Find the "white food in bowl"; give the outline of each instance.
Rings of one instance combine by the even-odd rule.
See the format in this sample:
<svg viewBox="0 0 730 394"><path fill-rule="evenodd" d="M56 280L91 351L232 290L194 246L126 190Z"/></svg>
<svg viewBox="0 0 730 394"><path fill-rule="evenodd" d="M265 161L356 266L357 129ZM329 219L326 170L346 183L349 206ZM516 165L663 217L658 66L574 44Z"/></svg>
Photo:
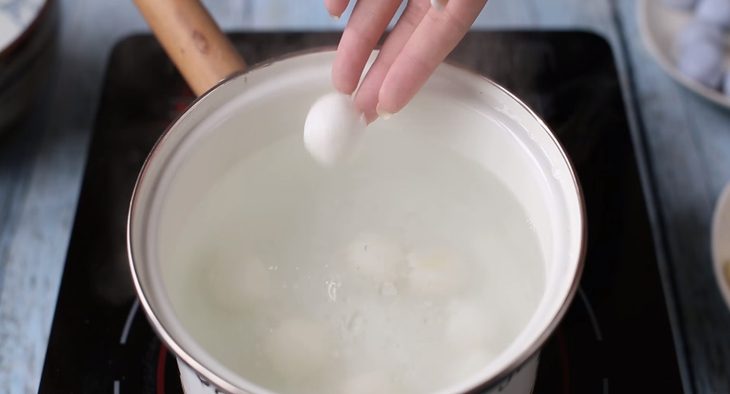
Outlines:
<svg viewBox="0 0 730 394"><path fill-rule="evenodd" d="M714 24L698 20L694 11L671 7L662 1L652 0L637 0L637 13L641 37L649 53L669 76L689 90L718 105L730 108L730 101L724 93L722 83L716 82L717 68L717 49L707 45L718 46L721 48L720 74L728 73L730 65L730 53L727 46L730 35L730 31ZM702 52L696 62L703 63L701 67L689 64L694 60L686 52ZM699 50L688 49L688 46L701 41L705 41L704 48ZM684 73L679 66L679 62L684 62ZM703 74L702 69L707 70L710 74Z"/></svg>
<svg viewBox="0 0 730 394"><path fill-rule="evenodd" d="M701 22L695 20L687 24L687 26L679 30L676 40L676 49L678 54L684 51L688 48L703 42L707 42L721 48L725 45L725 35L721 28L715 25Z"/></svg>
<svg viewBox="0 0 730 394"><path fill-rule="evenodd" d="M701 0L698 5L695 12L697 19L706 23L714 24L723 28L730 28L730 1L726 0Z"/></svg>
<svg viewBox="0 0 730 394"><path fill-rule="evenodd" d="M680 53L677 65L679 71L689 78L713 89L719 88L724 74L724 53L723 48L709 41L700 41L691 45L687 45Z"/></svg>

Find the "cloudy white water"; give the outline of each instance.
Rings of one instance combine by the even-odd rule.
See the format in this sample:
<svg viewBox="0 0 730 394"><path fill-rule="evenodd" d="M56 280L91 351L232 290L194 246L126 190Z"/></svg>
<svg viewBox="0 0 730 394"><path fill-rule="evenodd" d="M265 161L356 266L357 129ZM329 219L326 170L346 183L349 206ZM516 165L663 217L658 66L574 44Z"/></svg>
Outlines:
<svg viewBox="0 0 730 394"><path fill-rule="evenodd" d="M445 388L484 367L515 338L535 310L543 290L544 272L537 239L521 206L505 186L486 170L445 148L394 130L385 122L371 126L354 161L334 168L321 168L305 151L298 133L279 141L236 164L189 214L174 256L163 263L166 280L176 312L196 340L227 367L251 381L275 391L305 393L423 393Z"/></svg>

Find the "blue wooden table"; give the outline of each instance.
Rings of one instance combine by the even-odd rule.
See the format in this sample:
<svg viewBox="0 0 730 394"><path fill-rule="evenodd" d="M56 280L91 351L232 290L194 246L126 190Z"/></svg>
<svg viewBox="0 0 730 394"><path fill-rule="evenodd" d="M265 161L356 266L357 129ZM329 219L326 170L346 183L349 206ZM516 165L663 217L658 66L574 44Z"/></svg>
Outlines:
<svg viewBox="0 0 730 394"><path fill-rule="evenodd" d="M643 180L652 196L652 220L663 229L657 238L668 262L663 271L676 297L669 303L675 314L687 390L699 393L730 393L730 313L722 302L713 277L709 249L710 219L715 202L723 186L730 180L730 112L711 105L677 85L658 68L641 44L636 23L634 0L491 0L475 26L483 28L537 28L586 29L598 32L609 40L616 55L631 119L634 141L638 149ZM54 74L34 108L34 116L0 144L0 393L35 393L38 384L79 191L86 152L108 54L116 41L131 33L149 30L129 1L64 0L59 2L61 17L58 52L54 62ZM217 20L226 30L337 29L344 25L329 18L318 0L220 0L206 2Z"/></svg>

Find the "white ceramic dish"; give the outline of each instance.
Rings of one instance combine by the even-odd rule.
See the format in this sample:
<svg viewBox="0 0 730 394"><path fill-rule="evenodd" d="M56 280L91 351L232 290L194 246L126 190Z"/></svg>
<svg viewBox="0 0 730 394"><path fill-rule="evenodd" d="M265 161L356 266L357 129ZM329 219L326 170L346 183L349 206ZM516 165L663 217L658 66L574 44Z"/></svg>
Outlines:
<svg viewBox="0 0 730 394"><path fill-rule="evenodd" d="M56 34L57 19L56 0L20 0L6 1L0 0L0 134L8 130L29 111L34 98L50 73Z"/></svg>
<svg viewBox="0 0 730 394"><path fill-rule="evenodd" d="M714 212L712 234L712 249L714 270L719 288L729 309L730 307L730 182L725 188L718 201Z"/></svg>
<svg viewBox="0 0 730 394"><path fill-rule="evenodd" d="M17 0L13 1L0 1L0 53L2 53L8 48L16 44L24 32L28 30L31 25L37 18L45 2L44 0Z"/></svg>
<svg viewBox="0 0 730 394"><path fill-rule="evenodd" d="M674 80L693 92L721 106L730 109L730 97L726 96L721 92L709 88L683 75L676 66L677 57L674 44L679 31L691 21L693 16L691 12L668 7L662 0L638 0L637 5L637 15L640 34L643 42L651 55L666 73L670 75ZM730 54L726 53L725 58L726 68L730 63Z"/></svg>

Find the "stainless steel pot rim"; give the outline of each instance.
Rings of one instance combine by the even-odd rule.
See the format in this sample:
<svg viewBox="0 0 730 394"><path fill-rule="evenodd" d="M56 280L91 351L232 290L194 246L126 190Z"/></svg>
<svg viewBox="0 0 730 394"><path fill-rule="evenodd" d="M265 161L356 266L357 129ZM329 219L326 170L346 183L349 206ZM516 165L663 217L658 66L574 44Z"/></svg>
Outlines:
<svg viewBox="0 0 730 394"><path fill-rule="evenodd" d="M330 46L294 52L251 66L247 70L235 73L220 82L194 100L186 111L178 116L165 130L154 145L144 163L135 183L131 199L127 222L127 252L134 285L143 308L153 328L172 353L208 382L229 393L244 394L254 392L269 393L271 392L247 380L248 387L239 387L218 376L215 372L200 363L187 351L180 346L157 316L155 309L148 301L148 294L141 285L134 257L132 241L132 219L137 208L140 185L144 180L150 164L155 158L160 146L165 143L169 135L188 114L195 111L207 97L222 86L238 78L245 78L247 74L299 56L330 51L334 48ZM552 131L533 110L513 94L492 80L466 67L447 61L447 65L469 74L495 87L525 110L549 136L551 141L558 150L569 171L572 184L576 191L579 208L578 217L580 221L580 239L579 252L576 257L574 275L567 293L557 312L539 336L535 339L499 373L466 391L468 393L477 393L494 386L507 378L536 355L555 330L570 306L578 289L584 268L587 242L587 229L584 196L572 162L566 153L562 145Z"/></svg>

